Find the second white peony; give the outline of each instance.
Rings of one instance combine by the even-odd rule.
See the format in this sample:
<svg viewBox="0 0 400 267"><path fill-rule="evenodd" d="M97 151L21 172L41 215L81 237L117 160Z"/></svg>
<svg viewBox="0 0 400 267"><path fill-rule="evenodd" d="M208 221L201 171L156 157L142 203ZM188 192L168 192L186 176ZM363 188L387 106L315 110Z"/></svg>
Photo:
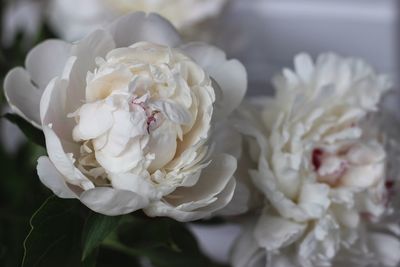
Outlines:
<svg viewBox="0 0 400 267"><path fill-rule="evenodd" d="M385 186L386 174L386 153L382 144L382 132L373 128L377 125L368 122L368 113L377 111L380 98L392 86L386 76L377 74L363 61L351 58L343 58L334 54L322 54L314 63L308 55L300 54L295 59L295 71L286 69L274 79L276 97L256 101L257 109L248 109L241 111L245 119L240 125L240 130L254 143L250 148L250 153L257 164L257 168L249 171L255 187L263 193L266 203L258 215L258 220L254 219L245 227L245 231L233 250L232 261L234 267L259 267L263 266L282 267L292 267L331 266L344 254L357 245L363 248L359 252L365 264L356 266L395 266L400 260L399 256L388 260L383 259L383 251L394 251L400 244L398 238L383 234L376 238L374 234L364 230L368 225L380 220L387 210L388 197ZM358 256L353 256L352 260L356 260ZM392 245L385 246L385 242Z"/></svg>

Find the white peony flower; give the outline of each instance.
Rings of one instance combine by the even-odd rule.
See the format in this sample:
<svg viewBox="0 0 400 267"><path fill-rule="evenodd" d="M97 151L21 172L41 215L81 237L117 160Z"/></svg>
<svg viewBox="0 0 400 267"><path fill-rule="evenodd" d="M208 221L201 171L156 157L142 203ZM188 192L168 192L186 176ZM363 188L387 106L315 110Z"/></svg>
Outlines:
<svg viewBox="0 0 400 267"><path fill-rule="evenodd" d="M381 95L389 89L390 84L385 76L378 75L363 61L350 58L342 58L333 54L322 54L314 64L308 55L300 54L295 59L295 72L287 69L274 79L276 97L265 99L263 104L258 106L258 113L253 111L243 111L246 121L241 123L240 130L258 143L251 153L257 156L258 168L249 172L255 185L264 195L267 203L262 211L256 224L250 225L236 245L232 259L234 267L249 266L295 266L330 266L339 252L356 244L364 236L360 231L365 223L378 221L386 208L385 169L386 153L382 145L380 136L372 134L371 126L366 119L369 112L376 111ZM382 261L379 266L396 266ZM397 259L391 263L399 263ZM400 244L396 238L395 243Z"/></svg>
<svg viewBox="0 0 400 267"><path fill-rule="evenodd" d="M25 65L26 69L19 67L10 71L5 80L5 92L9 103L15 111L36 126L42 128L45 135L48 157L40 157L37 168L40 180L61 198L77 198L94 211L108 215L124 214L143 208L149 216L169 216L182 221L202 218L225 206L231 200L236 183L233 177L236 167L236 160L232 155L212 153L211 129L214 124L226 118L240 103L245 93L247 81L244 67L236 60L227 60L225 54L217 48L198 43L181 45L179 36L171 24L155 14L136 13L118 19L105 30L97 30L79 42L72 45L59 40L49 40L35 47L28 55Z"/></svg>
<svg viewBox="0 0 400 267"><path fill-rule="evenodd" d="M217 16L220 12L225 4L226 0L128 0L87 0L83 1L77 0L51 0L49 3L48 14L50 22L56 32L64 39L71 41L77 40L105 23L119 16L136 11L151 12L158 13L171 21L171 23L181 31L185 31L193 27L211 17Z"/></svg>

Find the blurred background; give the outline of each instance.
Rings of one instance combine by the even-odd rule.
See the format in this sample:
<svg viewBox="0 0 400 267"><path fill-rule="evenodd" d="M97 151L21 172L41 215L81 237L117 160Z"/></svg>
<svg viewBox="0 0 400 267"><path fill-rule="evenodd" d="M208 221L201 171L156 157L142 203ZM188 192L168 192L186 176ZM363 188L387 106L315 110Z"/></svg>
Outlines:
<svg viewBox="0 0 400 267"><path fill-rule="evenodd" d="M299 52L309 52L313 57L323 52L335 52L345 56L361 57L374 66L378 72L388 73L394 78L396 87L399 83L400 43L399 0L227 0L224 7L206 21L202 21L192 29L184 29L185 39L207 41L224 49L230 57L235 57L242 61L248 70L249 78L249 95L271 94L272 90L269 81L272 75L278 72L284 67L292 67L292 57ZM50 193L41 185L35 173L36 158L45 152L37 146L27 142L19 130L10 123L2 119L0 123L0 166L2 171L0 178L0 266L17 266L22 253L22 242L29 228L29 219L32 213ZM90 5L97 0L65 0L78 3L74 8L72 15L58 13L63 6L50 8L52 0L2 0L0 6L1 25L0 76L1 85L8 70L15 66L22 65L27 52L37 43L48 38L78 39L77 28L92 28L94 18L108 20L108 16ZM216 258L223 261L227 258L229 247L226 242L231 242L239 230L233 226L217 230L220 236L213 234L207 236L205 229L196 228L201 242L209 244L205 248ZM76 30L65 34L66 18L74 19L82 13L85 19L75 21L72 28ZM1 89L2 114L8 112Z"/></svg>

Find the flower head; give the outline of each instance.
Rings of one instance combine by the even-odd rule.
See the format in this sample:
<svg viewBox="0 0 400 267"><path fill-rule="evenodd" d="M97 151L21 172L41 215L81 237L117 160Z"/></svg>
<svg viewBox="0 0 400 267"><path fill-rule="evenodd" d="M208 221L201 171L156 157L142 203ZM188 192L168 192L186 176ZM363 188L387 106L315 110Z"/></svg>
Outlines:
<svg viewBox="0 0 400 267"><path fill-rule="evenodd" d="M158 13L168 19L177 29L182 30L193 29L193 27L211 17L217 16L225 4L226 0L137 0L133 1L129 0L85 0L84 2L77 0L51 0L49 3L49 17L51 24L57 33L59 33L63 39L70 40L75 40L82 37L94 29L111 20L119 16L138 11ZM76 6L81 6L77 11Z"/></svg>
<svg viewBox="0 0 400 267"><path fill-rule="evenodd" d="M350 58L343 58L333 54L322 54L314 63L308 55L301 54L295 58L295 72L285 69L281 75L274 78L276 96L265 100L260 108L261 114L247 112L248 119L241 127L241 131L257 142L258 168L250 171L251 177L257 188L262 191L267 202L257 223L250 227L250 237L243 237L238 243L254 243L254 249L251 253L267 255L268 266L293 266L283 260L282 255L287 255L294 266L329 266L343 248L352 246L360 237L359 233L364 223L377 221L385 211L386 207L385 171L386 153L380 136L369 134L374 126L367 123L368 113L376 111L381 97L391 86L386 76L378 75L363 61ZM236 266L248 266L244 257L237 256ZM242 244L237 244L237 251L241 250Z"/></svg>
<svg viewBox="0 0 400 267"><path fill-rule="evenodd" d="M125 214L142 208L149 216L169 216L183 221L202 218L225 206L232 197L236 182L233 177L237 160L232 156L222 153L212 153L212 128L215 122L228 116L240 103L246 91L246 74L242 65L236 60L227 60L225 54L217 48L198 43L180 45L179 35L167 21L155 14L134 13L118 20L104 30L98 30L76 44L70 44L57 40L46 41L32 50L26 61L26 69L18 68L11 70L5 81L5 91L8 100L13 109L44 132L48 157L39 158L38 173L43 183L59 196L67 198L78 198L91 209L109 215Z"/></svg>

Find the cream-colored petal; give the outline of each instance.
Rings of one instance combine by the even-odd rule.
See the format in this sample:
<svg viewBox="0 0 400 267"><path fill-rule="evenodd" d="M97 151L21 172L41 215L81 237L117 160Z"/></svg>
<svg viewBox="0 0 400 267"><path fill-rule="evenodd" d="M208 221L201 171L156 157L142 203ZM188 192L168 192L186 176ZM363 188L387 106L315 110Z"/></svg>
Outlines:
<svg viewBox="0 0 400 267"><path fill-rule="evenodd" d="M85 103L79 110L79 120L77 124L73 130L73 138L75 142L84 141L97 138L104 134L112 127L114 123L113 112L112 107L108 105L103 102Z"/></svg>

